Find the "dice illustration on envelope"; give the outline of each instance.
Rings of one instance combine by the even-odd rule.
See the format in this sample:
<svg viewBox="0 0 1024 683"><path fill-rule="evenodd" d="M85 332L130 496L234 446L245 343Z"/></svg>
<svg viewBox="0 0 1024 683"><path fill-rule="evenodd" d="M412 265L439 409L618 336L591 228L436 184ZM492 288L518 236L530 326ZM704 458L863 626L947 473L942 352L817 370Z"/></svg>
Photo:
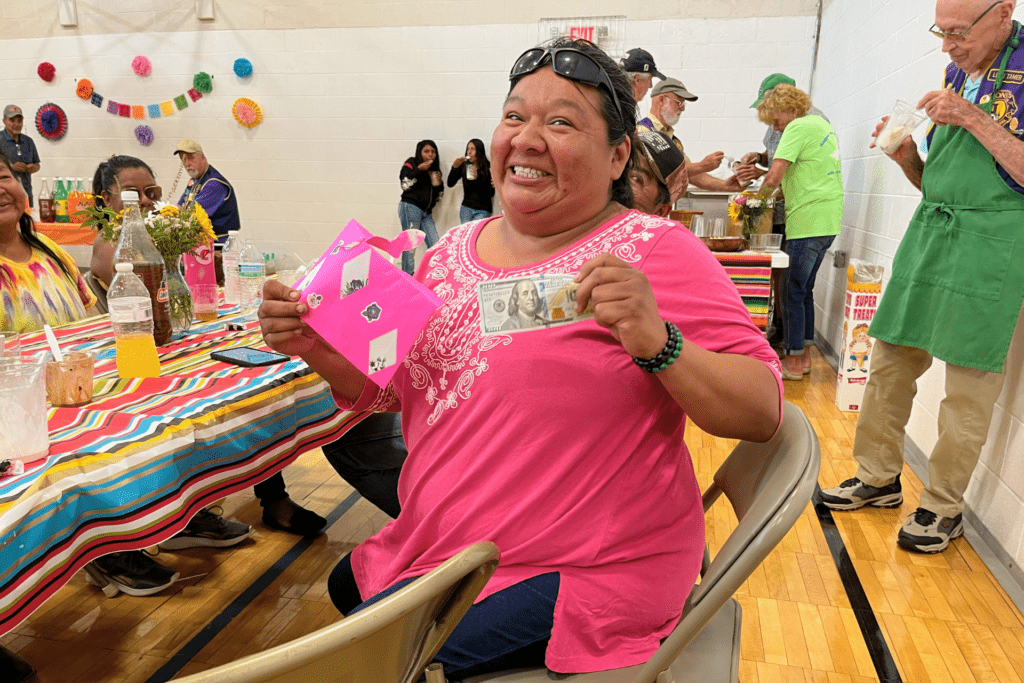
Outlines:
<svg viewBox="0 0 1024 683"><path fill-rule="evenodd" d="M386 386L432 313L443 303L433 292L398 268L372 247L376 247L395 257L410 249L414 249L424 240L424 234L417 230L403 231L394 241L374 236L353 220L349 222L325 253L312 264L308 273L296 287L308 309L303 319L334 348L381 387Z"/></svg>

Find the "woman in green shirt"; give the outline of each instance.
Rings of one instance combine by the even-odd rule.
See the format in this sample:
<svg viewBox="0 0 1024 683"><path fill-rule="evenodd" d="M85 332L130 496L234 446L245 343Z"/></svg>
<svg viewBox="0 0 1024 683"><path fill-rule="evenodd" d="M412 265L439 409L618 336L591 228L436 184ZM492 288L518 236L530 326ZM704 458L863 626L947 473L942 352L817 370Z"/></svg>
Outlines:
<svg viewBox="0 0 1024 683"><path fill-rule="evenodd" d="M768 93L757 107L759 119L783 134L763 187L767 189L781 186L786 200L786 251L790 258L785 301L783 312L786 355L782 362L784 380L799 380L810 371L811 361L803 348L814 344L814 313L813 290L817 272L827 250L840 230L843 206L843 194L838 139L832 126L822 117L808 113L811 103L807 94L793 86L781 83Z"/></svg>

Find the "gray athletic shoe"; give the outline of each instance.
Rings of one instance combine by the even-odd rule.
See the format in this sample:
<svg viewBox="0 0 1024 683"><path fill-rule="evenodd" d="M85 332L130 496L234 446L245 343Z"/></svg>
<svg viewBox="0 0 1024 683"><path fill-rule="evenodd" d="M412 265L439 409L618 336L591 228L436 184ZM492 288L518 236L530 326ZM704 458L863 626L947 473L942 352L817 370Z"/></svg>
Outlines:
<svg viewBox="0 0 1024 683"><path fill-rule="evenodd" d="M962 513L952 518L940 517L935 513L924 508L918 507L914 514L905 522L898 535L897 544L905 549L928 553L940 552L945 549L950 541L963 535Z"/></svg>
<svg viewBox="0 0 1024 683"><path fill-rule="evenodd" d="M820 500L827 508L843 511L855 510L866 505L878 507L896 507L902 504L903 498L899 474L896 479L893 483L880 488L867 485L856 477L843 481L839 486L821 490Z"/></svg>
<svg viewBox="0 0 1024 683"><path fill-rule="evenodd" d="M138 597L153 595L171 586L180 577L178 572L157 562L143 551L128 551L108 554L93 561L86 567L86 578L88 582L101 588L108 597L113 597L119 591L131 596Z"/></svg>
<svg viewBox="0 0 1024 683"><path fill-rule="evenodd" d="M252 532L250 525L228 520L208 509L202 509L190 521L185 529L169 539L158 544L161 550L179 550L196 547L228 547L240 543L250 536Z"/></svg>

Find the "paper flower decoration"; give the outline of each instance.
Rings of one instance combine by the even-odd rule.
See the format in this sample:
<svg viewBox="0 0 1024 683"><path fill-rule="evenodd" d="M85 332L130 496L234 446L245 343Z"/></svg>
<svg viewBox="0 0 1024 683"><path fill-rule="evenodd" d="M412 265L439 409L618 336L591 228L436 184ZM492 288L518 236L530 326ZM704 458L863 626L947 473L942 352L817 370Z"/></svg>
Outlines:
<svg viewBox="0 0 1024 683"><path fill-rule="evenodd" d="M55 69L54 65L48 62L43 62L38 65L37 72L40 78L46 82L51 82L55 75Z"/></svg>
<svg viewBox="0 0 1024 683"><path fill-rule="evenodd" d="M207 72L199 72L194 76L193 83L194 89L201 93L208 93L212 91L212 78Z"/></svg>
<svg viewBox="0 0 1024 683"><path fill-rule="evenodd" d="M93 91L93 85L91 81L87 79L80 79L76 89L76 93L79 98L87 100L90 99Z"/></svg>
<svg viewBox="0 0 1024 683"><path fill-rule="evenodd" d="M36 119L36 126L41 136L53 141L57 141L63 138L67 131L68 126L66 114L59 106L53 103L46 103L37 110Z"/></svg>
<svg viewBox="0 0 1024 683"><path fill-rule="evenodd" d="M152 65L149 59L145 56L139 55L132 60L132 68L135 74L142 77L146 77L150 75L152 70Z"/></svg>
<svg viewBox="0 0 1024 683"><path fill-rule="evenodd" d="M147 125L141 125L136 127L134 132L137 139L142 146L147 146L151 145L154 139L154 134L152 128Z"/></svg>
<svg viewBox="0 0 1024 683"><path fill-rule="evenodd" d="M252 63L247 58L239 58L234 61L233 68L235 74L241 78L246 78L252 75L253 71Z"/></svg>
<svg viewBox="0 0 1024 683"><path fill-rule="evenodd" d="M232 113L236 121L240 124L248 128L253 128L259 125L262 121L263 116L260 106L254 101L248 98L238 98L234 103L232 107Z"/></svg>

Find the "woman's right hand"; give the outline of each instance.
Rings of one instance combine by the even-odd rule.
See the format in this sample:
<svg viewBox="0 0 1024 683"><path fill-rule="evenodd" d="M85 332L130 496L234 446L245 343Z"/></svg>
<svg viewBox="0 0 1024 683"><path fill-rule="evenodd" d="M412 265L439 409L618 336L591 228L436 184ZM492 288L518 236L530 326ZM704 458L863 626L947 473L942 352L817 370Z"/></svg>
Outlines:
<svg viewBox="0 0 1024 683"><path fill-rule="evenodd" d="M307 306L299 301L300 293L275 280L267 280L264 286L263 301L258 310L258 317L265 342L274 350L290 356L299 356L312 350L321 337L310 327L299 317L307 312Z"/></svg>
<svg viewBox="0 0 1024 683"><path fill-rule="evenodd" d="M459 167L465 162L466 158L462 156L456 159L453 164L453 168L457 168Z"/></svg>
<svg viewBox="0 0 1024 683"><path fill-rule="evenodd" d="M432 161L425 161L418 165L418 169L422 171L425 171L429 169L432 164Z"/></svg>

